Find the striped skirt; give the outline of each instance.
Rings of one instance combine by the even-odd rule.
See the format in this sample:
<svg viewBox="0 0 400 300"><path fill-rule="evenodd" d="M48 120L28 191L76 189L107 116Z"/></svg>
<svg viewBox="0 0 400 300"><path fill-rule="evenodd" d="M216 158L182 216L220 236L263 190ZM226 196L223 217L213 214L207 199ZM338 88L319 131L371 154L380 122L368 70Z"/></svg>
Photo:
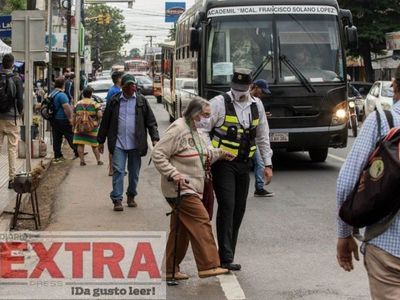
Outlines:
<svg viewBox="0 0 400 300"><path fill-rule="evenodd" d="M98 128L99 127L95 127L91 132L83 132L85 133L79 132L74 131L73 144L88 145L93 147L94 146L95 147L99 145L97 140Z"/></svg>

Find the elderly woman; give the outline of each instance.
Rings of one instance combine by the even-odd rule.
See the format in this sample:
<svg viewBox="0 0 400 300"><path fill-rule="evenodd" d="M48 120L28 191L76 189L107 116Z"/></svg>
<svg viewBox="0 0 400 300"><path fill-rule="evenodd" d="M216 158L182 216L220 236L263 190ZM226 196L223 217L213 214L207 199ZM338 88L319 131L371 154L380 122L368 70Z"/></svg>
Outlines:
<svg viewBox="0 0 400 300"><path fill-rule="evenodd" d="M154 148L152 155L153 162L162 176L161 185L163 194L172 208L175 208L175 202L177 195L177 184L181 183L181 200L179 206L179 235L175 237L175 228L177 220L176 215L172 213L169 235L166 248L166 260L167 280L172 277L174 249L174 242L177 237L177 245L175 271L175 278L179 280L188 279L188 275L180 271L179 266L185 256L190 240L197 266L199 278L203 278L228 273L227 269L220 268L220 261L212 230L210 219L208 213L201 200L204 187L205 171L205 162L208 158L211 163L219 159L233 159L229 154L220 149L209 149L198 133L198 129L206 126L211 113L209 102L197 96L189 104L184 113L184 117L177 120L168 128L164 135Z"/></svg>

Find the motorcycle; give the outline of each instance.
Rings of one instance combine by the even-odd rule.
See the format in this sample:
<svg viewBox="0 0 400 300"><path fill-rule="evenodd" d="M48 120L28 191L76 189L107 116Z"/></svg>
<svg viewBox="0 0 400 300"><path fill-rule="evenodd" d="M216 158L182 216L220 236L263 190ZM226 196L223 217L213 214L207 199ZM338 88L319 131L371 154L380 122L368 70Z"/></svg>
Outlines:
<svg viewBox="0 0 400 300"><path fill-rule="evenodd" d="M349 113L349 117L348 128L351 129L354 137L357 137L358 129L358 120L357 113L356 102L355 104L356 98L354 97L350 98L348 98Z"/></svg>

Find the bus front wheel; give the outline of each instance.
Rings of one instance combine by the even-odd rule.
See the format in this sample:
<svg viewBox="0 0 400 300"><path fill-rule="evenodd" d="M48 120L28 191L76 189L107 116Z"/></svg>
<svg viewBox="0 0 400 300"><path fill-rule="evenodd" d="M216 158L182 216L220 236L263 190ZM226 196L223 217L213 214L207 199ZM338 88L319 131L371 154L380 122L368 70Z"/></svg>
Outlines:
<svg viewBox="0 0 400 300"><path fill-rule="evenodd" d="M309 154L310 158L313 162L325 162L327 158L328 152L328 148L324 148L320 149L315 149L309 150Z"/></svg>

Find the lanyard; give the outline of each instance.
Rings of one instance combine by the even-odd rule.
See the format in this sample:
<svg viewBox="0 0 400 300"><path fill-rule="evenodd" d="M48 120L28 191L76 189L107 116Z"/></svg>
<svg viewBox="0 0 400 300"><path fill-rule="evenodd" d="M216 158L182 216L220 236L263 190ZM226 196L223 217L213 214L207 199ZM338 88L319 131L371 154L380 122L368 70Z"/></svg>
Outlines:
<svg viewBox="0 0 400 300"><path fill-rule="evenodd" d="M188 127L189 127L190 131L194 144L195 147L199 155L200 159L203 169L204 170L205 170L205 166L204 159L203 154L204 156L204 151L201 143L200 138L196 130L196 136L193 131L192 126L189 126L191 125L187 123Z"/></svg>

